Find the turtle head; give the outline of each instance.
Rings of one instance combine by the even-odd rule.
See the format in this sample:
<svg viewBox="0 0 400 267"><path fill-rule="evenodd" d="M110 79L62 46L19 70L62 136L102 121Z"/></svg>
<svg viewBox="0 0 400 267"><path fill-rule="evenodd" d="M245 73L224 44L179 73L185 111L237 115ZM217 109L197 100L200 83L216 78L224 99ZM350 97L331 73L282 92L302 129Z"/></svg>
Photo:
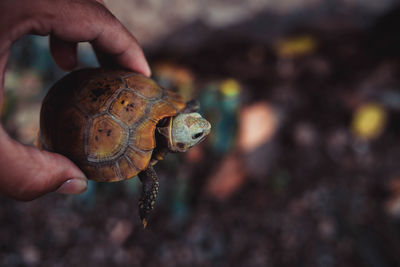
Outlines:
<svg viewBox="0 0 400 267"><path fill-rule="evenodd" d="M211 128L211 124L198 113L182 113L170 119L170 124L159 131L168 139L168 147L171 152L186 152L190 148L194 146L204 140L206 136L210 133Z"/></svg>

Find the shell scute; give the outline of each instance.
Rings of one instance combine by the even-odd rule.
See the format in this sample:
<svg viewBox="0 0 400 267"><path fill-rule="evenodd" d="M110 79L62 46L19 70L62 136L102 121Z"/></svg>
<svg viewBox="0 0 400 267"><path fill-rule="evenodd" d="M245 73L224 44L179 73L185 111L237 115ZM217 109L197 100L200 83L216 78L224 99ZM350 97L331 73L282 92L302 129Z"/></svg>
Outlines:
<svg viewBox="0 0 400 267"><path fill-rule="evenodd" d="M156 123L153 121L148 119L143 122L136 127L133 131L131 135L130 145L141 150L152 150L155 146L155 133Z"/></svg>
<svg viewBox="0 0 400 267"><path fill-rule="evenodd" d="M176 93L168 90L165 90L165 95L163 98L163 99L171 104L173 104L178 111L182 110L185 106L186 105L182 97Z"/></svg>
<svg viewBox="0 0 400 267"><path fill-rule="evenodd" d="M123 90L119 95L112 103L110 109L110 113L127 125L130 126L136 122L145 115L146 106L148 101L140 96L128 90Z"/></svg>
<svg viewBox="0 0 400 267"><path fill-rule="evenodd" d="M129 179L137 175L142 169L139 169L133 165L132 161L128 158L127 159L127 154L125 157L121 157L118 162L120 169L121 174L125 179ZM129 153L128 150L127 153ZM151 153L150 154L151 156Z"/></svg>
<svg viewBox="0 0 400 267"><path fill-rule="evenodd" d="M177 110L174 105L166 101L160 101L155 103L154 103L150 111L149 118L151 118L156 121L157 121L165 117L173 116L177 114Z"/></svg>
<svg viewBox="0 0 400 267"><path fill-rule="evenodd" d="M151 79L141 75L134 75L129 77L125 78L125 80L127 87L133 90L143 96L150 99L159 98L162 96L162 91L160 87L158 86L156 82Z"/></svg>
<svg viewBox="0 0 400 267"><path fill-rule="evenodd" d="M118 165L115 163L117 162L111 162L108 164L103 164L99 166L98 166L97 170L99 175L95 180L99 181L112 182L123 180L124 180L120 175L120 171Z"/></svg>
<svg viewBox="0 0 400 267"><path fill-rule="evenodd" d="M87 84L82 85L82 90L78 93L77 100L77 105L89 114L91 115L95 115L106 111L109 103L112 99L113 95L117 93L121 89L124 87L121 79L113 76L107 76L103 75L87 82Z"/></svg>
<svg viewBox="0 0 400 267"><path fill-rule="evenodd" d="M127 151L126 155L129 159L134 167L138 169L138 170L142 170L146 169L148 165L152 155L152 151L140 151L129 148Z"/></svg>
<svg viewBox="0 0 400 267"><path fill-rule="evenodd" d="M99 181L105 181L99 176L98 167L99 166L88 164L84 161L80 161L79 160L78 165L83 171L84 169L85 174L88 179Z"/></svg>
<svg viewBox="0 0 400 267"><path fill-rule="evenodd" d="M73 107L71 107L60 114L57 121L56 134L56 138L54 138L56 148L58 153L64 154L76 161L76 160L80 160L85 157L83 151L77 148L83 147L85 143L85 126L87 119L80 111Z"/></svg>
<svg viewBox="0 0 400 267"><path fill-rule="evenodd" d="M89 159L93 161L102 161L105 159L113 159L126 145L126 133L125 129L109 116L105 114L100 116L99 116L94 119L90 128L86 150Z"/></svg>

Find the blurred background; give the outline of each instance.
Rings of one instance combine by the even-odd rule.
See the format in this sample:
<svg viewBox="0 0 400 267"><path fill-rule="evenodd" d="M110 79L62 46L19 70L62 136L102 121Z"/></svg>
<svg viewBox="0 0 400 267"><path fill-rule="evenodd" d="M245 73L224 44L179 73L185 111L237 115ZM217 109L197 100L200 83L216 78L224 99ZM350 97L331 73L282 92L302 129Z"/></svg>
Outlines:
<svg viewBox="0 0 400 267"><path fill-rule="evenodd" d="M201 1L171 0L128 1L107 0L108 7L132 31L143 46L153 71L153 77L162 85L177 91L187 99L196 98L202 103L201 112L213 125L212 135L205 142L183 155L170 155L156 166L161 182L158 200L147 229L143 230L138 216L137 203L141 189L138 179L109 184L90 182L87 192L78 196L51 194L34 201L23 203L0 197L0 266L321 266L364 266L379 267L400 266L400 86L400 8L394 0L308 0L260 1L213 0ZM7 69L2 120L11 136L26 144L32 144L37 135L41 100L54 82L65 74L53 62L48 50L48 38L28 36L14 44ZM96 66L97 62L88 44L81 44L79 52L80 66Z"/></svg>

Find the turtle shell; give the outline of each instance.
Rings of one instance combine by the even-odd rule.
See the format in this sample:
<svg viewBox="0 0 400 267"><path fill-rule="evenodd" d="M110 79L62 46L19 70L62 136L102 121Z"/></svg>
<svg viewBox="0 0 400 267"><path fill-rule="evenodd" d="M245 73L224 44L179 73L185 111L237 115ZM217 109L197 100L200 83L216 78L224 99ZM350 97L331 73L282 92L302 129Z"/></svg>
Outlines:
<svg viewBox="0 0 400 267"><path fill-rule="evenodd" d="M81 168L88 178L93 180L110 182L132 178L147 167L151 159L152 153L156 145L155 136L156 125L160 119L176 115L185 106L182 97L157 85L153 80L142 75L126 71L119 71L100 69L82 69L71 73L62 78L52 87L43 101L40 117L40 148L65 155Z"/></svg>

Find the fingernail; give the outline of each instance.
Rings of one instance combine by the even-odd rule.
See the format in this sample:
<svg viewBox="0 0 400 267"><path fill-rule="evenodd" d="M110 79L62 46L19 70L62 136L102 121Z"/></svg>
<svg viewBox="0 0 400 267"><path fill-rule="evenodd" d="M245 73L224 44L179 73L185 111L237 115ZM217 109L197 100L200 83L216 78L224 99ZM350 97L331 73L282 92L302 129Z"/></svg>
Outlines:
<svg viewBox="0 0 400 267"><path fill-rule="evenodd" d="M147 76L150 77L151 77L152 73L151 69L149 65L148 64L146 70L147 68Z"/></svg>
<svg viewBox="0 0 400 267"><path fill-rule="evenodd" d="M65 181L56 191L56 192L64 194L79 194L85 191L87 187L87 180L75 178Z"/></svg>

